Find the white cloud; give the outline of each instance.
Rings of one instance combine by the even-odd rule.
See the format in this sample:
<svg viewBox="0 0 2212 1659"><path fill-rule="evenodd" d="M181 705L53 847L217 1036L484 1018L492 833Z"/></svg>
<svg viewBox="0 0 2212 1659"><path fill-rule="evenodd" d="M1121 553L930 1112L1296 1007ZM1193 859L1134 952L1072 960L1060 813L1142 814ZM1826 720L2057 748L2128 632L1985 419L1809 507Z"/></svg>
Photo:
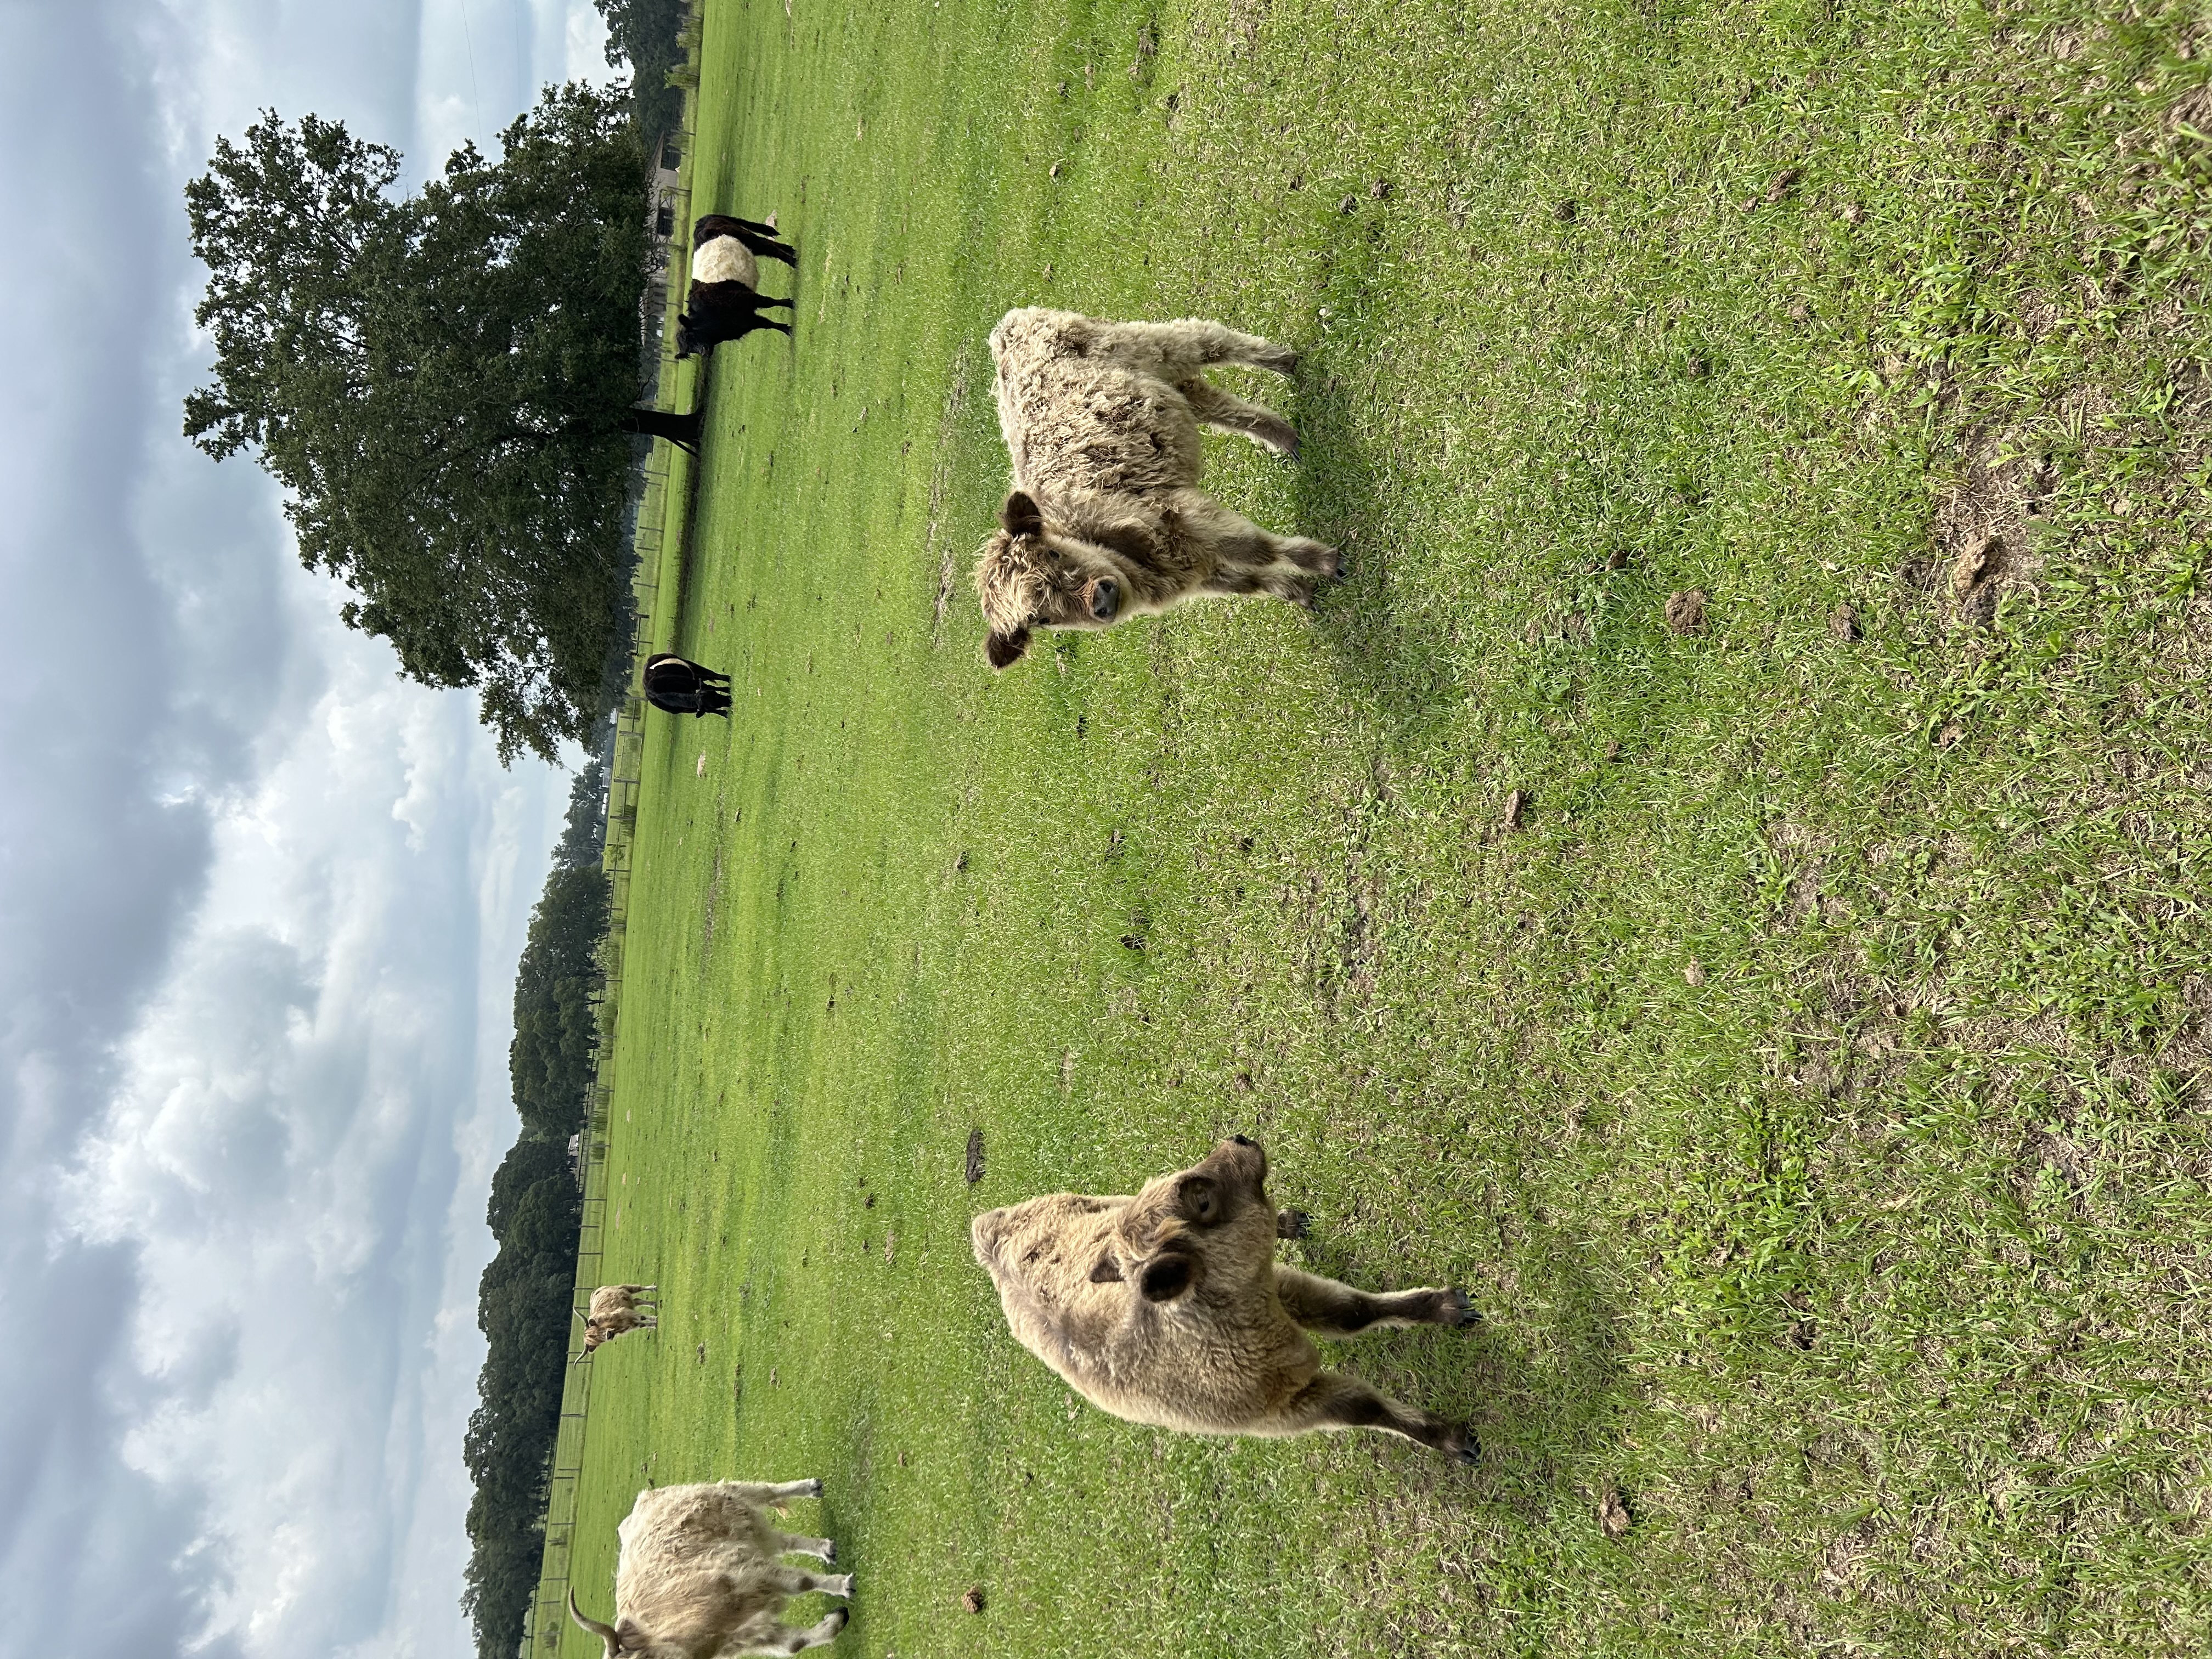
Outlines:
<svg viewBox="0 0 2212 1659"><path fill-rule="evenodd" d="M535 103L542 86L576 78L603 84L614 76L605 60L605 21L589 0L427 0L423 7L416 125L421 154L410 158L419 173L432 171L465 139L488 155L498 155L497 134L518 112Z"/></svg>
<svg viewBox="0 0 2212 1659"><path fill-rule="evenodd" d="M0 216L36 230L0 248L0 350L20 397L0 412L0 1322L42 1334L12 1362L20 1408L0 1421L0 1479L41 1524L0 1535L0 1599L72 1606L71 1649L95 1659L173 1652L452 1654L469 1646L459 1604L467 1486L459 1449L483 1351L473 1316L489 1174L515 1130L504 1074L514 966L564 802L566 779L529 763L501 772L468 698L400 683L389 647L342 629L331 583L299 569L268 481L242 460L216 467L181 441L177 404L205 362L188 321L200 274L183 256L180 185L264 106L341 118L426 168L421 112L477 101L427 45L459 0L333 7L317 0L86 0L82 5L0 9ZM471 19L505 28L501 83L483 85L483 118L495 130L570 59L574 6L470 0ZM72 168L51 167L54 131L72 132Z"/></svg>
<svg viewBox="0 0 2212 1659"><path fill-rule="evenodd" d="M605 53L609 33L604 15L587 0L567 0L563 25L565 78L603 82L612 75ZM557 12L562 9L560 0L540 0Z"/></svg>
<svg viewBox="0 0 2212 1659"><path fill-rule="evenodd" d="M198 1487L215 1584L207 1632L234 1635L247 1654L348 1646L364 1654L465 1640L457 1604L466 1488L458 1455L483 1346L473 1324L475 1279L490 1250L481 1218L490 1170L515 1131L503 1073L514 961L565 796L557 774L499 771L465 701L396 681L383 647L345 632L330 615L325 586L303 574L289 585L295 626L331 678L256 785L217 817L209 892L168 975L125 1047L122 1084L71 1181L67 1217L87 1242L133 1246L143 1285L131 1352L155 1394L123 1444L129 1467L161 1483ZM416 1630L380 1629L401 1557L412 1555L429 1582L410 1610Z"/></svg>

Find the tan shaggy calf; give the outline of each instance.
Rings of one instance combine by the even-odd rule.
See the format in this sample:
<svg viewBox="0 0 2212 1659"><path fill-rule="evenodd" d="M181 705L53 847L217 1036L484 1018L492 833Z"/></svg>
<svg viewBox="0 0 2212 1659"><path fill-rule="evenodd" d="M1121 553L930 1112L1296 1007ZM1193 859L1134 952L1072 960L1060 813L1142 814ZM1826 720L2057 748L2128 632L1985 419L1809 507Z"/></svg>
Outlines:
<svg viewBox="0 0 2212 1659"><path fill-rule="evenodd" d="M1001 429L1012 459L1013 487L1001 510L1002 530L981 550L975 574L993 666L1004 669L1024 653L1034 628L1103 628L1130 617L1157 613L1192 597L1264 592L1310 606L1316 581L1340 574L1340 556L1319 541L1273 536L1200 491L1200 424L1246 436L1276 453L1296 457L1297 435L1283 417L1215 387L1200 371L1210 363L1245 363L1289 374L1297 361L1291 349L1204 319L1119 324L1040 307L1010 311L990 334Z"/></svg>
<svg viewBox="0 0 2212 1659"><path fill-rule="evenodd" d="M831 1540L782 1534L769 1522L763 1506L788 1498L820 1496L821 1482L816 1480L781 1483L725 1481L642 1491L620 1527L615 1622L610 1626L583 1615L571 1590L568 1607L574 1621L605 1641L608 1659L732 1659L741 1655L782 1655L830 1643L848 1620L842 1608L803 1630L783 1623L779 1616L790 1596L816 1590L849 1598L853 1576L818 1576L786 1566L776 1558L784 1553L808 1554L830 1564L836 1554Z"/></svg>
<svg viewBox="0 0 2212 1659"><path fill-rule="evenodd" d="M646 1302L657 1302L657 1285L622 1285L599 1286L590 1299L582 1352L587 1355L615 1337L635 1328L657 1328L657 1313L641 1310Z"/></svg>
<svg viewBox="0 0 2212 1659"><path fill-rule="evenodd" d="M1054 1194L980 1215L971 1227L975 1255L992 1276L1013 1335L1094 1405L1127 1420L1191 1432L1277 1437L1313 1431L1370 1426L1398 1433L1465 1462L1475 1461L1475 1443L1462 1427L1387 1397L1358 1379L1324 1370L1309 1332L1338 1338L1381 1326L1431 1323L1464 1328L1479 1321L1462 1291L1445 1288L1370 1294L1276 1262L1275 1239L1303 1231L1303 1217L1274 1209L1264 1189L1268 1161L1257 1144L1238 1135L1191 1169L1152 1180L1135 1197Z"/></svg>

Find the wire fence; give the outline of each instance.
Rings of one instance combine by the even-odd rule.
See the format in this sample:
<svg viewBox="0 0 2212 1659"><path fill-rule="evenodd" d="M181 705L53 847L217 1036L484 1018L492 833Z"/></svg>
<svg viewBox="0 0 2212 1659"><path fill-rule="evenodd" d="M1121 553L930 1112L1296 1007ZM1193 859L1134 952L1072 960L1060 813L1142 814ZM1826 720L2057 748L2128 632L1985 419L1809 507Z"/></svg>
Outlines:
<svg viewBox="0 0 2212 1659"><path fill-rule="evenodd" d="M668 525L672 450L657 442L647 467L635 528L630 679L617 721L609 773L603 866L610 884L609 926L599 951L604 988L597 1006L595 1070L580 1145L583 1197L571 1330L558 1429L550 1471L541 1574L526 1621L518 1659L541 1659L557 1651L569 1625L567 1607L593 1366L579 1355L590 1296L601 1279L607 1199L607 1138L615 1077L615 1035L620 1003L644 735L643 662L653 648L658 588ZM671 140L683 147L682 183L672 192L676 222L684 224L689 216L691 133L696 95L686 91L683 128ZM657 407L670 409L676 392L665 322Z"/></svg>

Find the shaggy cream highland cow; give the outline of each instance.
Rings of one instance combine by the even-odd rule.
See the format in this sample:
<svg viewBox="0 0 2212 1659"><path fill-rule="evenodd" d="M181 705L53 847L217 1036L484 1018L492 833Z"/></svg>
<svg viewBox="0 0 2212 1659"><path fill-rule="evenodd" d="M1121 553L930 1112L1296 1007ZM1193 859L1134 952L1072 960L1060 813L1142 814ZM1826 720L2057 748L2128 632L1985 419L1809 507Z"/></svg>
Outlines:
<svg viewBox="0 0 2212 1659"><path fill-rule="evenodd" d="M1275 1210L1264 1190L1268 1161L1257 1144L1238 1135L1191 1169L1152 1180L1135 1197L1055 1194L981 1214L971 1225L975 1252L996 1284L1012 1334L1095 1406L1131 1421L1195 1433L1281 1437L1314 1431L1370 1426L1397 1433L1464 1462L1475 1461L1475 1444L1464 1428L1387 1397L1357 1378L1323 1370L1309 1332L1338 1338L1378 1327L1425 1323L1465 1328L1479 1322L1463 1291L1444 1288L1370 1294L1276 1262L1275 1239L1300 1233L1304 1218Z"/></svg>
<svg viewBox="0 0 2212 1659"><path fill-rule="evenodd" d="M657 1313L647 1310L648 1304L657 1304L657 1285L617 1285L596 1287L589 1303L582 1352L587 1355L617 1336L638 1328L657 1328Z"/></svg>
<svg viewBox="0 0 2212 1659"><path fill-rule="evenodd" d="M832 1564L836 1551L831 1540L783 1534L768 1522L763 1506L792 1498L820 1496L821 1482L814 1480L781 1483L725 1481L649 1489L640 1493L630 1514L619 1526L615 1623L609 1625L585 1616L571 1590L568 1607L574 1623L604 1640L608 1659L734 1659L742 1655L785 1655L830 1643L847 1621L842 1608L804 1630L784 1624L778 1616L790 1596L816 1590L844 1598L852 1595L853 1576L818 1576L786 1566L776 1558L786 1553L809 1554Z"/></svg>
<svg viewBox="0 0 2212 1659"><path fill-rule="evenodd" d="M1297 364L1292 350L1212 322L1113 323L1050 309L1010 311L990 334L1001 429L1012 459L1013 487L1001 510L1002 530L982 548L975 577L988 630L986 652L994 667L1006 668L1024 653L1034 628L1103 628L1130 617L1157 613L1192 597L1267 592L1303 606L1311 605L1315 583L1340 574L1340 556L1316 540L1273 536L1200 491L1200 424L1246 436L1276 453L1296 457L1297 435L1283 417L1215 387L1200 371L1209 363L1247 363L1288 374Z"/></svg>

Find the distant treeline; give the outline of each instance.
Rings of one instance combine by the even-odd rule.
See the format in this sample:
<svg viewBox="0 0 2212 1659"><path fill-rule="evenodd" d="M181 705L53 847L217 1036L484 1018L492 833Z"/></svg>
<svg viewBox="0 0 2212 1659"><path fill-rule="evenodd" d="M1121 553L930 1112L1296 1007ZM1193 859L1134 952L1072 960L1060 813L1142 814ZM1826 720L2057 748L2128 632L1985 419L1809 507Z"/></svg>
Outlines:
<svg viewBox="0 0 2212 1659"><path fill-rule="evenodd" d="M633 117L645 143L649 145L657 134L674 131L681 122L682 93L665 85L668 71L686 59L677 37L686 10L685 0L593 0L610 29L606 53L610 64L629 64L632 70L631 102Z"/></svg>
<svg viewBox="0 0 2212 1659"><path fill-rule="evenodd" d="M605 765L595 759L575 781L567 820L518 969L509 1070L523 1133L494 1176L487 1218L499 1249L481 1279L479 1322L489 1346L464 1451L476 1491L466 1520L472 1546L462 1606L473 1620L479 1659L511 1659L521 1640L541 1566L547 1480L558 1427L581 1217L581 1188L569 1161L568 1139L585 1130L594 1057L593 1000L602 984L596 949L609 927L609 885L600 866L606 796Z"/></svg>

